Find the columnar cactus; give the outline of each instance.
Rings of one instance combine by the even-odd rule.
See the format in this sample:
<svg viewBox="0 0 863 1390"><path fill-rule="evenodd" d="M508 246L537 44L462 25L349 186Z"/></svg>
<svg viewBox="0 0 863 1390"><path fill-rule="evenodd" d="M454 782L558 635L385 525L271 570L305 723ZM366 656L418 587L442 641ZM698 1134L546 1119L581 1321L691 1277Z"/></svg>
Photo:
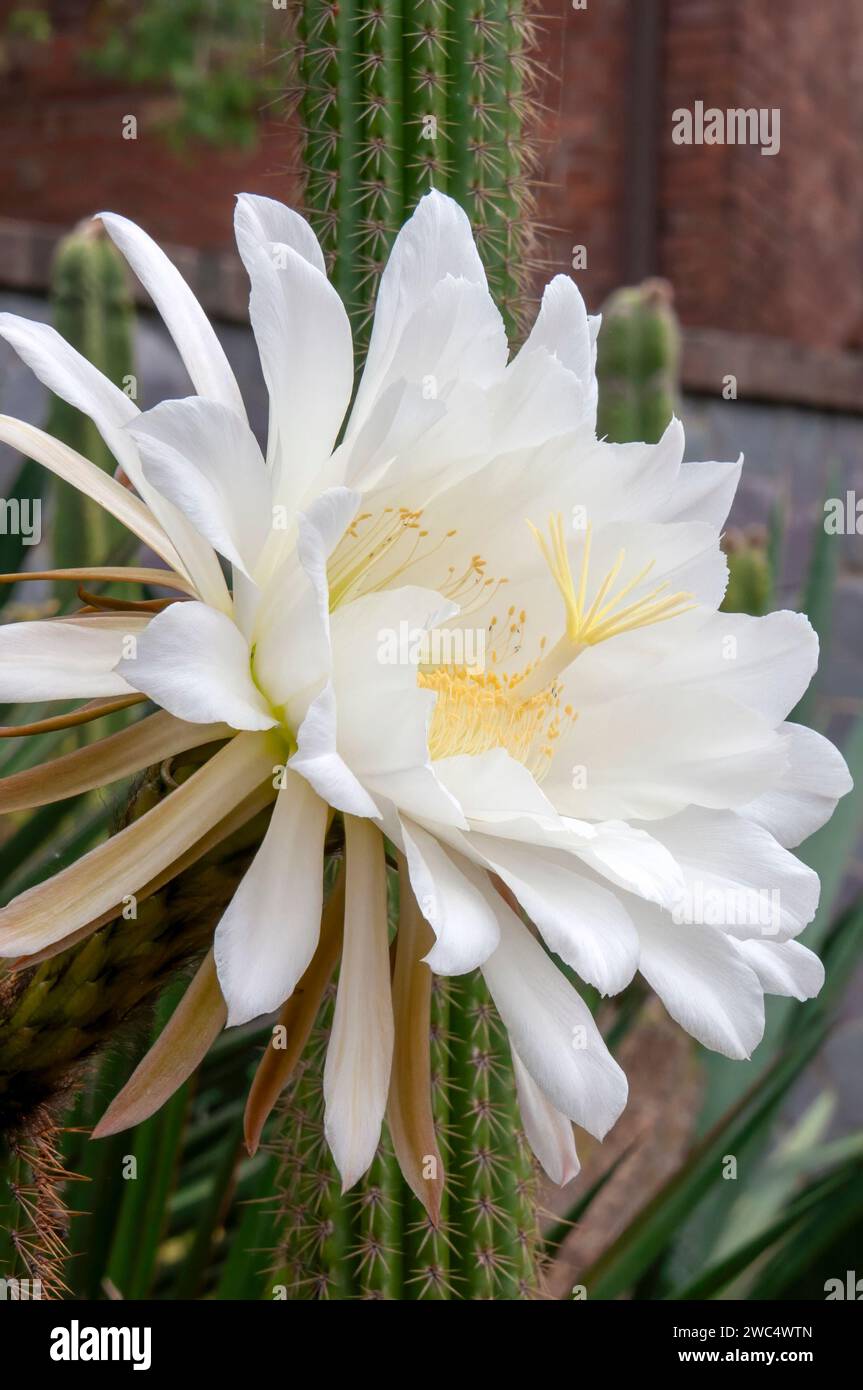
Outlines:
<svg viewBox="0 0 863 1390"><path fill-rule="evenodd" d="M599 387L598 436L615 443L642 441L656 443L678 407L680 343L670 284L651 278L638 287L617 290L603 308L603 328L598 341L597 372Z"/></svg>
<svg viewBox="0 0 863 1390"><path fill-rule="evenodd" d="M99 224L89 219L60 242L54 257L51 291L54 326L62 336L122 389L133 377L133 344L134 312L124 263ZM53 559L58 568L105 563L123 542L127 534L122 526L78 490L60 479L54 480L52 539ZM114 470L113 457L91 419L57 397L53 397L46 429L106 471ZM68 584L61 593L68 598Z"/></svg>
<svg viewBox="0 0 863 1390"><path fill-rule="evenodd" d="M766 528L754 524L744 530L730 529L723 538L723 546L728 560L729 580L722 606L723 611L747 613L756 616L764 615L770 607L773 583Z"/></svg>
<svg viewBox="0 0 863 1390"><path fill-rule="evenodd" d="M468 211L493 292L512 333L518 331L530 273L530 131L535 70L531 54L533 31L527 0L478 0L471 7L423 0L301 0L295 11L299 39L295 86L303 133L306 209L328 255L333 281L350 308L358 341L366 339L377 282L396 230L431 187L452 194ZM439 1221L431 1220L402 1177L387 1135L370 1174L344 1197L324 1140L321 1069L328 1022L324 1015L287 1101L283 1166L285 1240L273 1281L291 1297L475 1299L532 1297L538 1285L533 1165L519 1131L511 1060L487 991L479 977L445 987L438 981L433 998L431 1042L435 1123L447 1176Z"/></svg>
<svg viewBox="0 0 863 1390"><path fill-rule="evenodd" d="M519 325L529 276L531 197L527 180L532 158L530 131L536 68L531 57L532 25L529 0L479 0L468 7L439 0L296 0L294 11L297 39L293 88L303 135L306 209L329 257L334 283L351 310L359 340L367 330L376 284L394 235L424 193L433 187L453 195L468 210L488 272L491 289L513 328Z"/></svg>
<svg viewBox="0 0 863 1390"><path fill-rule="evenodd" d="M283 1139L279 1138L284 1235L272 1281L273 1295L297 1299L471 1300L533 1298L540 1292L535 1171L519 1127L509 1052L491 1001L478 976L452 981L436 980L432 997L431 1040L433 1106L439 1147L447 1171L440 1218L432 1220L404 1181L387 1135L373 1165L363 1181L347 1195L339 1194L339 1178L324 1142L322 1070L331 1000L325 1007L284 1109Z"/></svg>

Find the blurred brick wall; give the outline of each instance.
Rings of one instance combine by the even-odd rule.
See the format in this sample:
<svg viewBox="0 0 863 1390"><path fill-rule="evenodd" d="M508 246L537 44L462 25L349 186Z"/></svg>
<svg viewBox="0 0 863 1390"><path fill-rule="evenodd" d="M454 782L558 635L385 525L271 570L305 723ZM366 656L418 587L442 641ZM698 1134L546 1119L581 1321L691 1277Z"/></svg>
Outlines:
<svg viewBox="0 0 863 1390"><path fill-rule="evenodd" d="M571 266L573 245L587 247L587 270L578 272L579 285L594 306L619 284L623 275L628 85L630 61L629 20L632 0L588 0L588 10L573 12L565 0L543 5L544 22L541 61L547 73L541 89L542 111L538 127L542 185L539 191L543 267L547 273L567 272Z"/></svg>
<svg viewBox="0 0 863 1390"><path fill-rule="evenodd" d="M78 58L92 5L86 0L54 0L49 7L55 36L49 44L12 43L5 56L5 71L0 72L0 215L65 227L102 209L119 211L141 223L161 241L210 249L228 245L232 237L233 200L235 192L251 190L290 200L294 187L288 168L296 162L296 145L287 127L276 119L262 125L259 143L253 151L198 146L183 153L172 152L160 130L172 104L165 95L137 88L127 93L86 68ZM122 138L123 117L133 113L139 122L136 141ZM21 0L0 0L0 28L4 17Z"/></svg>
<svg viewBox="0 0 863 1390"><path fill-rule="evenodd" d="M632 244L641 236L651 262L638 273L662 273L674 283L681 319L689 326L771 336L826 349L863 348L863 183L858 174L863 135L863 4L842 0L589 0L585 10L573 10L571 0L536 0L544 17L540 200L542 274L571 269L572 247L586 245L589 265L577 275L592 307L634 274ZM243 188L293 200L295 148L289 129L275 121L264 124L257 150L172 154L157 130L167 99L164 95L124 94L76 64L76 48L92 6L86 0L53 0L56 36L50 45L11 48L0 87L0 216L64 227L102 207L124 211L166 242L211 249L230 245L233 193ZM773 158L747 146L676 146L671 141L672 112L700 100L707 106L780 107L781 151ZM637 51L638 19L648 7L657 12L658 37L652 110L638 109L637 65L654 60ZM630 174L634 158L650 166L653 200L649 215L635 199ZM138 140L121 139L122 117L131 111L138 116ZM16 0L0 0L1 19Z"/></svg>
<svg viewBox="0 0 863 1390"><path fill-rule="evenodd" d="M859 349L863 342L863 185L859 173L863 128L863 6L836 0L666 0L663 95L660 122L660 270L676 284L679 311L687 324L778 336L816 346ZM672 112L700 100L717 107L780 108L781 150L771 157L750 146L676 146L671 142Z"/></svg>

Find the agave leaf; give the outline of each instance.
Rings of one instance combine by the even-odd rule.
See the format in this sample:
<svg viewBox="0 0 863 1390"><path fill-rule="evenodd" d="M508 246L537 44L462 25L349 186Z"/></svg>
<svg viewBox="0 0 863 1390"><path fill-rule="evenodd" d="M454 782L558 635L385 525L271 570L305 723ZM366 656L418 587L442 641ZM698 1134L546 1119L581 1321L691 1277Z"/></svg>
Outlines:
<svg viewBox="0 0 863 1390"><path fill-rule="evenodd" d="M16 501L20 504L31 499L39 499L41 483L44 476L42 469L31 459L25 457L18 471L8 496L9 501ZM26 546L22 527L16 531L4 531L0 536L0 572L16 572L20 569L25 550L31 548ZM4 607L11 597L13 591L11 586L0 586L0 610Z"/></svg>
<svg viewBox="0 0 863 1390"><path fill-rule="evenodd" d="M269 1155L255 1177L253 1193L234 1205L238 1219L230 1237L226 1257L221 1268L215 1294L217 1300L256 1299L267 1296L268 1269L273 1260L278 1237L275 1195L277 1168L275 1156Z"/></svg>
<svg viewBox="0 0 863 1390"><path fill-rule="evenodd" d="M799 1013L775 1010L773 1006L786 1004L785 1000L769 999L770 1031L765 1044L776 1052L794 1046L794 1030L789 1025L782 1029L781 1012L796 1026L801 1020L804 1028L819 1019L826 1037L839 1002L863 951L863 901L851 906L834 925L821 953L826 967L826 982L817 1000L809 1001ZM686 1281L692 1274L689 1253L694 1250L711 1251L717 1248L739 1190L733 1182L718 1182L710 1196L688 1220L671 1263L675 1281ZM745 1141L727 1149L736 1158L739 1172L752 1182L760 1169L770 1140L772 1115L762 1128L754 1130ZM748 1068L711 1056L706 1062L712 1085L721 1080L723 1093L734 1098L737 1093L734 1084ZM737 1065L738 1077L731 1070ZM725 1067L716 1066L721 1060Z"/></svg>
<svg viewBox="0 0 863 1390"><path fill-rule="evenodd" d="M826 1207L830 1207L847 1182L846 1171L840 1170L821 1179L794 1200L787 1209L750 1240L743 1243L735 1251L706 1270L689 1284L668 1294L667 1299L675 1301L700 1300L714 1298L729 1286L731 1282L774 1247L781 1238L800 1226L805 1217L815 1212L820 1217Z"/></svg>
<svg viewBox="0 0 863 1390"><path fill-rule="evenodd" d="M825 1279L838 1277L844 1283L847 1270L859 1270L860 1231L863 1220L863 1160L857 1158L849 1161L827 1178L807 1189L818 1198L805 1212L804 1217L772 1256L748 1294L751 1299L811 1299L825 1297Z"/></svg>
<svg viewBox="0 0 863 1390"><path fill-rule="evenodd" d="M720 1179L723 1158L730 1152L738 1155L750 1137L770 1121L789 1089L816 1051L825 1036L826 1024L817 1013L807 1019L793 1044L696 1146L687 1160L592 1267L579 1275L579 1282L585 1284L591 1299L613 1299L630 1289L667 1250L683 1222Z"/></svg>
<svg viewBox="0 0 863 1390"><path fill-rule="evenodd" d="M113 1244L107 1267L107 1277L125 1300L145 1298L151 1289L166 1218L167 1199L178 1169L185 1115L192 1084L187 1082L172 1097L158 1114L138 1127L126 1153L135 1160L134 1177L127 1178L117 1216ZM163 994L157 1009L156 1029L160 1032L178 1004L183 982Z"/></svg>

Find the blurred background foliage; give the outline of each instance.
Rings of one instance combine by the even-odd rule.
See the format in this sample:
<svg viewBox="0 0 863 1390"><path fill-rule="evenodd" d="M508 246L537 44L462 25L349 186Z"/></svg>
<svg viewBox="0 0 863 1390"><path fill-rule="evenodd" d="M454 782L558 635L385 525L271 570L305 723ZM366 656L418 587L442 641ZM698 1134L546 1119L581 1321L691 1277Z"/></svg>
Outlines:
<svg viewBox="0 0 863 1390"><path fill-rule="evenodd" d="M89 43L81 61L95 73L133 88L170 89L173 99L161 125L165 138L180 149L199 139L212 146L248 148L258 139L261 108L279 99L285 79L279 70L279 25L284 19L284 3L249 4L247 0L147 0L147 4L130 7L124 0L100 0L93 13ZM17 5L9 12L0 35L0 43L48 44L54 30L51 5L37 0Z"/></svg>

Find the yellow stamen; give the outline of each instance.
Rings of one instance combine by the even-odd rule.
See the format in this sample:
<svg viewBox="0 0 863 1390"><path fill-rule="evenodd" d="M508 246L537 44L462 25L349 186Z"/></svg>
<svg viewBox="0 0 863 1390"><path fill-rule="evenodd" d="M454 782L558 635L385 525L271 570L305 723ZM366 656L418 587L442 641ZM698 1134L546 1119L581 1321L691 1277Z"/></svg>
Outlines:
<svg viewBox="0 0 863 1390"><path fill-rule="evenodd" d="M620 551L614 563L601 582L590 607L586 610L593 529L588 525L584 540L577 590L567 553L562 513L550 517L548 541L532 523L528 522L564 601L565 611L565 633L551 650L525 671L520 679L519 692L523 697L546 688L586 648L627 632L652 625L680 615L693 607L691 593L682 590L667 596L668 581L664 581L644 596L621 608L623 601L644 582L656 562L651 561L608 598L625 561L625 550Z"/></svg>

